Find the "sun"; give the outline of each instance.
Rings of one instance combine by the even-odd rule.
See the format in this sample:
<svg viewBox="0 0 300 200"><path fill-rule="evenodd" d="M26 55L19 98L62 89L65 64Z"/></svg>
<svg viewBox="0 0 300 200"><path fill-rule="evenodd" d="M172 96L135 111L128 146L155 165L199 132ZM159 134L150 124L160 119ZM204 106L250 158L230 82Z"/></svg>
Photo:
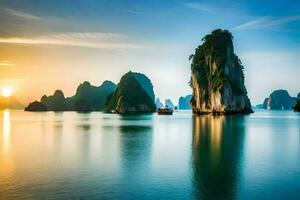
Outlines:
<svg viewBox="0 0 300 200"><path fill-rule="evenodd" d="M11 88L7 87L6 87L4 88L3 88L1 92L2 94L2 96L6 97L10 97L11 96L13 92Z"/></svg>

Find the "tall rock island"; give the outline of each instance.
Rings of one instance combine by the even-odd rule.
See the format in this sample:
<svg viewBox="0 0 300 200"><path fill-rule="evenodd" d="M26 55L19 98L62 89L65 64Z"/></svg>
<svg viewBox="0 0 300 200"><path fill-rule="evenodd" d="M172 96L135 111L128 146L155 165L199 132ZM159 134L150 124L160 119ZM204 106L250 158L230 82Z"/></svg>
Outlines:
<svg viewBox="0 0 300 200"><path fill-rule="evenodd" d="M235 114L239 113L244 114L252 113L251 104L247 95L247 91L244 84L244 80L243 67L240 60L237 55L235 55L232 41L233 37L230 31L218 29L207 35L202 39L203 43L196 48L195 54L190 56L192 60L191 69L192 71L191 84L193 91L193 96L191 101L193 112L197 114L207 114L211 113L216 114Z"/></svg>
<svg viewBox="0 0 300 200"><path fill-rule="evenodd" d="M130 71L124 75L122 77L120 81L117 86L116 90L110 95L107 98L105 109L108 113L113 111L120 114L133 114L140 113L155 112L156 108L155 102L155 98L153 90L153 86L149 78L143 74Z"/></svg>

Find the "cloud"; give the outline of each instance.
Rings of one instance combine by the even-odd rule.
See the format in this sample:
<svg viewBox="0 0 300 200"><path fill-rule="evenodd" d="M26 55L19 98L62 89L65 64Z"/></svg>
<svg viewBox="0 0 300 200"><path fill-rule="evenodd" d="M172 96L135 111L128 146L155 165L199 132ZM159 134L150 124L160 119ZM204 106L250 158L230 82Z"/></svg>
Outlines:
<svg viewBox="0 0 300 200"><path fill-rule="evenodd" d="M277 18L268 16L259 18L245 23L240 25L233 28L233 30L238 30L238 31L242 30L259 29L266 29L281 25L297 21L300 21L300 15L294 15L296 16L279 17Z"/></svg>
<svg viewBox="0 0 300 200"><path fill-rule="evenodd" d="M4 38L0 38L0 43L19 44L42 45L50 45L69 46L80 47L100 49L109 49L113 50L130 49L142 48L142 46L136 44L130 43L125 41L127 37L123 35L111 33L93 32L70 32L66 33L62 33L37 37L30 38L16 37Z"/></svg>
<svg viewBox="0 0 300 200"><path fill-rule="evenodd" d="M127 13L137 15L146 15L144 13L139 11L126 9L120 9L114 8L116 9L112 9L114 10Z"/></svg>
<svg viewBox="0 0 300 200"><path fill-rule="evenodd" d="M28 13L27 13L20 11L12 9L6 8L2 8L2 9L7 15L14 16L21 18L33 20L41 20L41 18L35 15Z"/></svg>
<svg viewBox="0 0 300 200"><path fill-rule="evenodd" d="M206 3L195 3L189 2L191 3L182 3L184 6L194 9L206 12L213 12L216 10L213 7Z"/></svg>
<svg viewBox="0 0 300 200"><path fill-rule="evenodd" d="M12 67L16 65L8 61L0 61L0 67Z"/></svg>

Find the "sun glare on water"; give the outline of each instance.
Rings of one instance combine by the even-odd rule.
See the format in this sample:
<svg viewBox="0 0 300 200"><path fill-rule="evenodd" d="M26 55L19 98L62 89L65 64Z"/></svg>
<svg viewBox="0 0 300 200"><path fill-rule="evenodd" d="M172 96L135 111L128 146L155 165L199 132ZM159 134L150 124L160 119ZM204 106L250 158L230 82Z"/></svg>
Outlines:
<svg viewBox="0 0 300 200"><path fill-rule="evenodd" d="M8 87L4 87L6 88L3 88L1 92L2 94L2 96L6 97L10 97L11 96L13 91L12 90L12 89Z"/></svg>

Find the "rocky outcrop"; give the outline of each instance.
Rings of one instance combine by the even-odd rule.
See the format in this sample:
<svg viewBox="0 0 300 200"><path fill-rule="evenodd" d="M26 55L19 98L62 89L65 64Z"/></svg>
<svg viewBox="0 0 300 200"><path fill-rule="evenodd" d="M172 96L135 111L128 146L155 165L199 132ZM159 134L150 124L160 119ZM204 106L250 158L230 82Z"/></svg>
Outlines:
<svg viewBox="0 0 300 200"><path fill-rule="evenodd" d="M193 112L197 114L207 114L211 113L218 114L231 114L238 113L247 114L252 112L250 100L247 95L247 91L244 84L244 80L243 67L239 58L235 55L233 46L231 33L226 30L217 29L203 38L203 44L197 47L194 55L191 56L192 61L191 70L192 70L191 85L193 89L193 96L191 101Z"/></svg>
<svg viewBox="0 0 300 200"><path fill-rule="evenodd" d="M183 110L188 110L192 109L192 107L190 103L191 99L192 99L192 95L188 95L184 97L180 97L178 101L178 109Z"/></svg>
<svg viewBox="0 0 300 200"><path fill-rule="evenodd" d="M281 90L276 90L271 93L268 98L265 99L263 105L264 105L263 107L264 109L275 110L291 110L295 106L297 99L296 97L291 97L288 92L288 91L280 89Z"/></svg>
<svg viewBox="0 0 300 200"><path fill-rule="evenodd" d="M26 108L25 106L25 111L37 112L40 111L47 111L47 106L44 104L40 102L36 101L35 101L31 103L29 103L29 104Z"/></svg>
<svg viewBox="0 0 300 200"><path fill-rule="evenodd" d="M132 72L130 71L123 76L117 86L115 92L108 96L105 107L105 111L110 112L115 112L121 114L133 114L140 113L155 112L156 107L153 96L150 94L154 94L153 90L153 86L150 80L143 74ZM140 79L142 79L144 85L141 85Z"/></svg>
<svg viewBox="0 0 300 200"><path fill-rule="evenodd" d="M156 108L159 108L164 107L164 106L158 97L155 102Z"/></svg>

